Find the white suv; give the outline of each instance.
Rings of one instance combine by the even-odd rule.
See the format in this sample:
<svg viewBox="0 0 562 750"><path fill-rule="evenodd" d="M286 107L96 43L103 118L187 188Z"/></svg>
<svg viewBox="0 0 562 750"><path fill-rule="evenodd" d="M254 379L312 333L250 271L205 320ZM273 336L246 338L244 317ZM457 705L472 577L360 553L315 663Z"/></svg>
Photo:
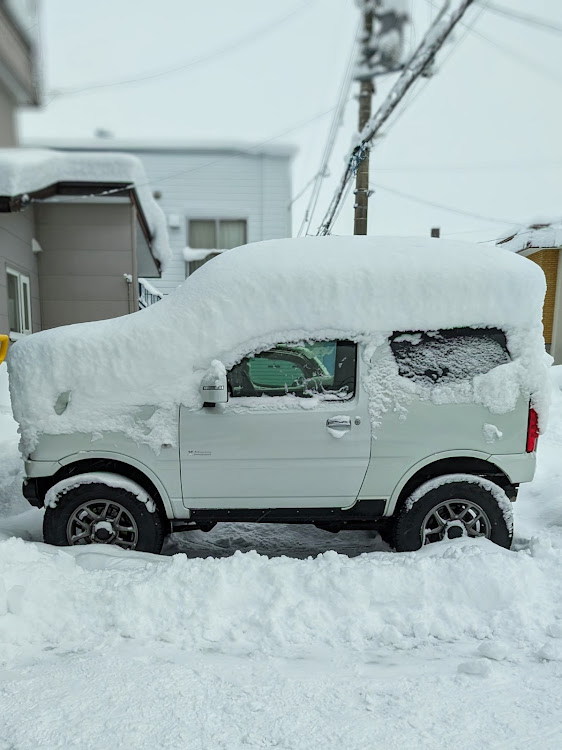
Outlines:
<svg viewBox="0 0 562 750"><path fill-rule="evenodd" d="M14 345L9 360L15 413L22 425L26 472L24 494L33 505L45 505L44 540L55 545L106 543L158 553L165 535L172 530L210 529L220 521L307 523L326 530L376 529L399 551L415 550L428 543L462 536L487 538L509 548L513 533L512 506L519 484L533 479L539 412L544 413L546 372L540 322L543 277L535 264L492 248L492 269L482 269L485 296L492 285L498 297L490 302L465 283L484 256L477 247L472 255L446 243L417 241L393 264L369 238L317 238L313 241L276 241L229 251L195 272L176 296L155 304L159 316L149 310L122 319L38 334L24 347ZM209 305L220 302L225 278L241 268L254 275L239 298L245 318L210 340L185 341L193 365L183 364L186 382L196 383L197 392L157 402L153 393L123 407L121 418L104 410L92 415L98 396L82 392L84 376L67 374L81 367L80 360L112 332L123 346L112 348L111 357L121 357L129 367L133 357L123 342L131 340L132 319L148 355L160 321L172 320L168 343L158 334L158 346L171 363L183 357L172 318L183 301L185 316L204 315L197 294L202 287ZM267 299L269 279L282 279L309 254L324 253L321 279L308 279L310 317L326 323L296 326L280 311L277 331L266 321L254 322L255 338L242 329L249 307L257 317ZM428 324L442 321L447 306L429 299L426 307L411 299L395 299L396 313L377 302L382 324L375 329L364 308L368 284L387 304L402 276L408 280L412 265L421 294L443 263L443 251L457 259L460 274L442 273L437 288L454 299L450 326ZM24 383L23 368L59 346L78 355L48 391L52 404L43 414L45 428L33 431L33 398L38 413L46 402ZM339 288L342 275L346 287L358 279L346 298L357 310L342 309ZM286 297L269 299L269 305L291 305ZM507 299L505 276L519 299ZM404 319L414 325L388 328L388 324ZM302 294L301 276L294 274L293 282ZM517 283L529 291L524 305ZM173 393L174 383L165 383L161 391ZM120 375L113 361L116 390ZM349 318L365 318L361 328ZM169 376L181 380L182 367ZM274 257L263 248L274 243ZM246 297L252 290L258 298L254 303ZM136 387L132 369L128 387ZM238 336L227 349L223 341ZM314 283L325 284L315 295Z"/></svg>

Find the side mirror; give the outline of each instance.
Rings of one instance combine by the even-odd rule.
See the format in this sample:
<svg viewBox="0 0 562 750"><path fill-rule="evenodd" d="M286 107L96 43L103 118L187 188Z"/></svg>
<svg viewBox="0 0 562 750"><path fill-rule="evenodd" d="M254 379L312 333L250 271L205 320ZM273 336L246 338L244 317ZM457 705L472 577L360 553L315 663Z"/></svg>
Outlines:
<svg viewBox="0 0 562 750"><path fill-rule="evenodd" d="M204 406L214 406L228 401L228 396L226 370L224 364L218 360L214 360L211 364L211 366L202 379L200 388L203 399Z"/></svg>

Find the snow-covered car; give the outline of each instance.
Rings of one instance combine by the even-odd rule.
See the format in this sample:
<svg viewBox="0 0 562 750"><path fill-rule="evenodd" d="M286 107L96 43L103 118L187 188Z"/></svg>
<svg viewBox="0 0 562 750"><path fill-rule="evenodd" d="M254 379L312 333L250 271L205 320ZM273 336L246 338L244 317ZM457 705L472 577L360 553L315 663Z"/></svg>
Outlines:
<svg viewBox="0 0 562 750"><path fill-rule="evenodd" d="M20 427L26 474L24 493L32 505L45 506L44 540L55 545L106 543L158 553L166 534L174 530L209 529L221 521L308 523L329 530L375 528L398 550L415 550L428 543L462 536L487 538L509 548L513 532L512 506L519 484L533 479L538 428L544 424L548 403L548 379L541 320L545 283L539 266L508 251L434 239L327 237L262 242L230 250L201 267L173 294L149 308L122 318L52 329L16 342L8 356L13 411Z"/></svg>

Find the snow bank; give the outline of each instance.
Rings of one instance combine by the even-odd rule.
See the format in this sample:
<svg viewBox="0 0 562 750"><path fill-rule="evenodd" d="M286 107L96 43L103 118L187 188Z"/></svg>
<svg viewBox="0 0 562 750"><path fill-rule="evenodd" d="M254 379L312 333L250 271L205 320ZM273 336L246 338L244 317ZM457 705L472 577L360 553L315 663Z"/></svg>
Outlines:
<svg viewBox="0 0 562 750"><path fill-rule="evenodd" d="M202 404L198 385L213 359L220 359L228 369L248 353L267 349L276 343L315 338L328 340L339 337L368 342L394 330L430 330L468 326L496 326L504 329L520 375L528 392L535 393L538 407L546 402L544 351L541 320L545 283L543 274L536 264L509 252L434 239L354 237L331 236L262 242L233 249L204 265L170 296L143 311L120 318L53 329L19 340L11 349L8 358L13 409L22 431L22 451L31 451L40 433L96 432L117 429L157 449L163 442L177 443L177 404L198 409ZM70 404L61 415L53 409L61 393L71 392ZM142 418L138 406L159 405L148 420Z"/></svg>
<svg viewBox="0 0 562 750"><path fill-rule="evenodd" d="M149 226L152 237L152 252L164 268L171 257L165 217L152 195L147 176L139 159L130 155L109 153L67 152L38 149L0 149L0 195L5 196L25 195L62 181L89 182L125 182L134 188Z"/></svg>
<svg viewBox="0 0 562 750"><path fill-rule="evenodd" d="M517 644L519 652L547 641L548 629L559 625L562 579L554 573L560 569L562 551L536 547L520 552L508 552L484 540L461 540L430 546L417 553L398 555L381 552L351 558L328 551L315 559L297 560L285 557L269 559L252 552L219 559L160 558L96 546L57 549L13 539L0 543L0 617L1 667L13 665L21 654L33 655L63 642L65 649L87 651L131 638L139 643L166 642L187 651L241 656L263 654L292 658L325 648L364 653L382 647L391 652L409 650L440 641L448 644L467 639L499 639Z"/></svg>
<svg viewBox="0 0 562 750"><path fill-rule="evenodd" d="M13 418L9 395L7 366L1 363L0 368L0 518L25 509L29 506L20 493L23 480L23 467L20 454L17 448L18 436L17 432L18 426Z"/></svg>

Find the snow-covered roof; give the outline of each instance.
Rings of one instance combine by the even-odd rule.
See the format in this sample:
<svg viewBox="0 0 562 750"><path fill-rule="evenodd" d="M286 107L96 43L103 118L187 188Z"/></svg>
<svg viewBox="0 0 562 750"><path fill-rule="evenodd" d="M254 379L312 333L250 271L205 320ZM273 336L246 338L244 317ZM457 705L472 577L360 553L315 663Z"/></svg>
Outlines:
<svg viewBox="0 0 562 750"><path fill-rule="evenodd" d="M237 153L251 155L265 155L292 158L298 151L296 146L289 144L259 143L247 141L213 140L190 140L161 138L135 139L106 137L106 138L66 139L43 139L34 138L24 139L24 146L70 150L101 151L150 152L181 152L185 153L198 152Z"/></svg>
<svg viewBox="0 0 562 750"><path fill-rule="evenodd" d="M544 351L541 319L546 280L539 266L520 256L494 248L436 239L353 237L328 236L266 241L228 250L201 267L170 295L145 310L119 318L47 330L14 343L8 356L13 407L26 445L32 445L38 432L95 431L116 429L139 430L133 407L158 404L161 408L140 431L139 438L148 442L151 431L159 443L176 440L177 430L172 429L178 404L196 408L202 404L199 389L201 378L213 360L221 360L227 368L251 352L267 349L276 343L311 339L353 338L359 340L376 333L400 330L429 330L467 326L498 326L510 331L526 331L521 339L539 361ZM53 408L61 392L72 391L69 408L58 417Z"/></svg>
<svg viewBox="0 0 562 750"><path fill-rule="evenodd" d="M134 189L152 236L152 252L164 268L171 255L165 217L162 211L153 198L148 179L141 162L135 157L130 155L109 153L58 152L45 149L6 149L0 149L0 196L12 197L30 194L61 182L94 183L108 184L115 183L125 183Z"/></svg>
<svg viewBox="0 0 562 750"><path fill-rule="evenodd" d="M537 218L525 227L521 226L514 229L496 243L505 249L514 252L519 252L531 248L557 248L562 247L562 218Z"/></svg>

